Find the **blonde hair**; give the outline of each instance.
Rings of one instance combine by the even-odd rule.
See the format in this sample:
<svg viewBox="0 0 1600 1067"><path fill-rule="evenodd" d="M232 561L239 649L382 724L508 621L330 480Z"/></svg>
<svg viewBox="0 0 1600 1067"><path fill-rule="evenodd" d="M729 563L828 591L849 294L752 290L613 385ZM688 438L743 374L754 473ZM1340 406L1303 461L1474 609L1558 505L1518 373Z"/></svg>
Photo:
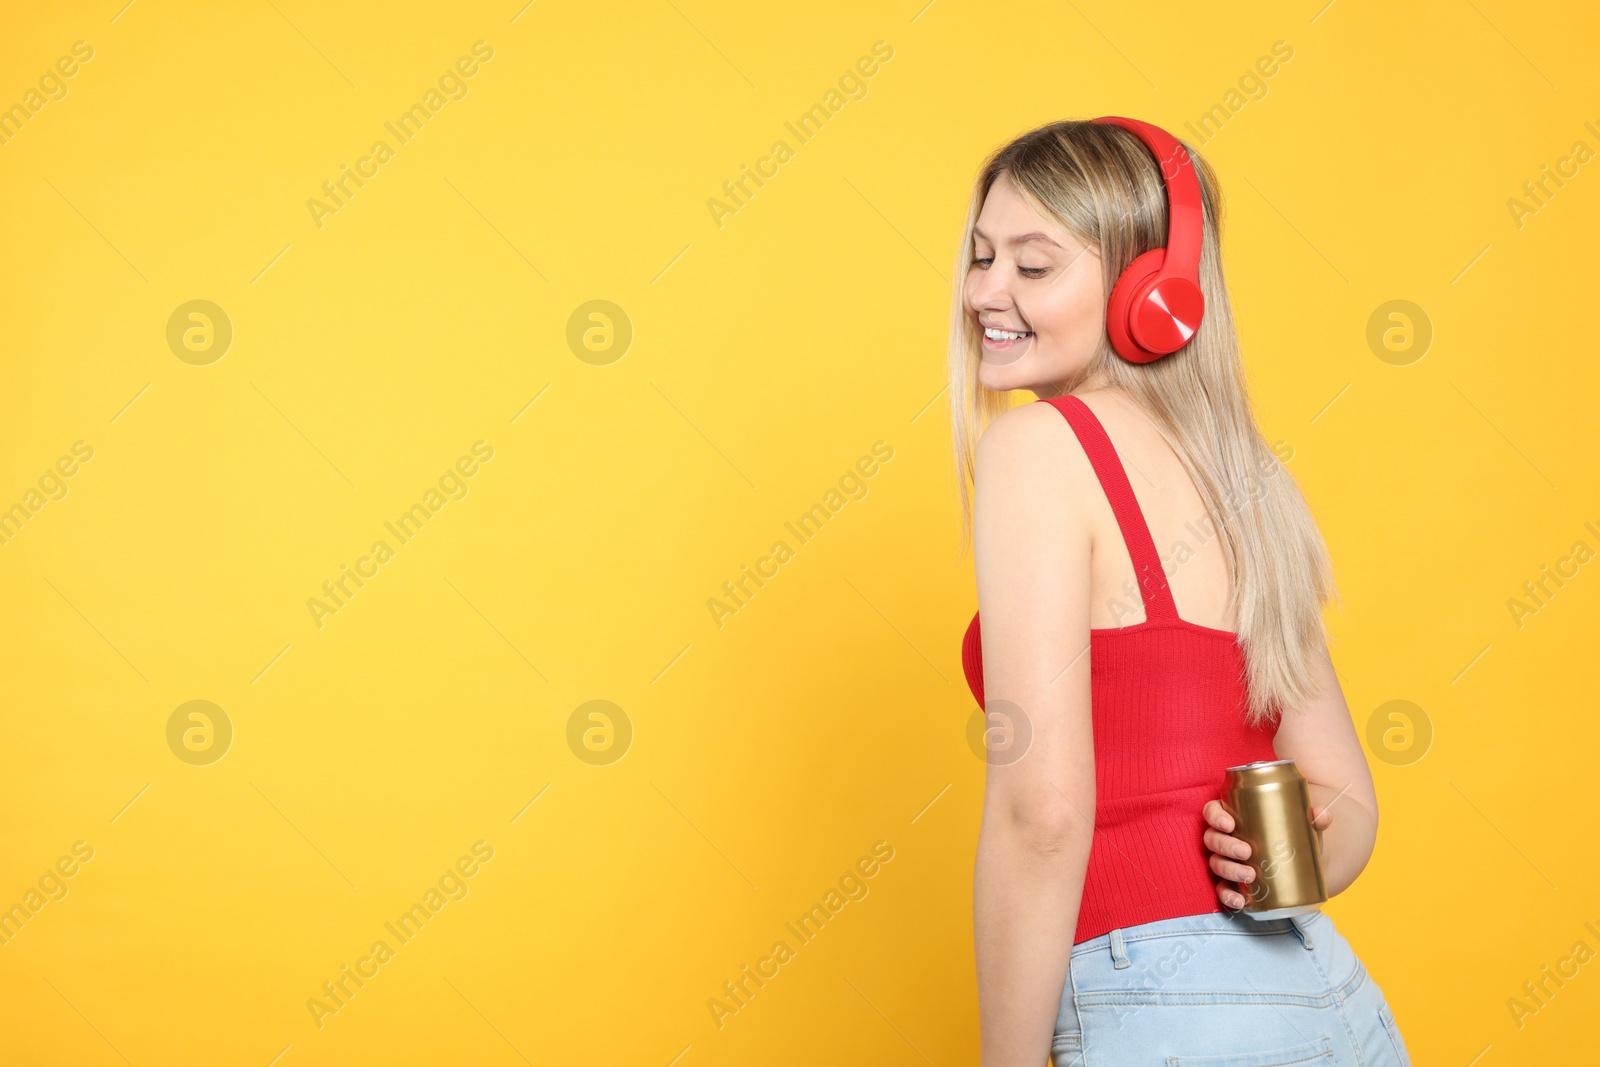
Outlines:
<svg viewBox="0 0 1600 1067"><path fill-rule="evenodd" d="M1104 332L1087 366L1063 385L1069 393L1100 377L1134 399L1173 449L1191 477L1219 535L1229 567L1248 696L1246 722L1259 727L1318 694L1312 663L1326 642L1321 606L1337 596L1327 549L1300 489L1263 437L1254 419L1222 268L1219 239L1222 194L1210 165L1185 142L1201 184L1205 232L1199 271L1206 310L1196 335L1183 349L1147 364L1132 364L1114 353ZM1043 216L1053 218L1100 256L1107 295L1123 269L1142 252L1166 245L1167 195L1155 158L1139 138L1120 127L1086 121L1057 121L1026 133L993 152L978 173L955 266L949 348L952 431L962 512L962 555L972 539L972 502L969 484L974 477L977 439L988 424L1011 407L1009 392L990 390L979 383L980 331L964 303L964 285L973 259L973 230L990 187L1003 174Z"/></svg>

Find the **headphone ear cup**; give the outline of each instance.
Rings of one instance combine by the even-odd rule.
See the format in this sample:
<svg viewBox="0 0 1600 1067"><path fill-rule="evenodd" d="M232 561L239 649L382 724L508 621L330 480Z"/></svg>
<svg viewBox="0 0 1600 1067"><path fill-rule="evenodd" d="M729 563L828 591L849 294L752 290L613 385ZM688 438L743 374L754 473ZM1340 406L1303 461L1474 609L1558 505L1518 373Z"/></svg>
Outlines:
<svg viewBox="0 0 1600 1067"><path fill-rule="evenodd" d="M1152 362L1165 354L1151 351L1139 344L1132 334L1132 323L1142 291L1164 263L1165 248L1149 250L1132 261L1115 282L1107 305L1107 330L1114 350L1125 359L1138 363Z"/></svg>

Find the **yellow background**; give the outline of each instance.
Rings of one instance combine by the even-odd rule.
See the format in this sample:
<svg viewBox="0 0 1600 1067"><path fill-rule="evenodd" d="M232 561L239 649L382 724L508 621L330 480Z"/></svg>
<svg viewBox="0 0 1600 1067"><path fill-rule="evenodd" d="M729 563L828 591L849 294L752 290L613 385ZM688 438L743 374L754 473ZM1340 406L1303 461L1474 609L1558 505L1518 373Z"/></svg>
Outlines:
<svg viewBox="0 0 1600 1067"><path fill-rule="evenodd" d="M1592 161L1519 228L1506 202L1600 126L1592 9L1483 0L1394 5L859 4L314 4L110 2L8 12L0 47L0 105L17 101L80 39L95 54L0 152L4 223L0 507L18 502L77 440L95 453L0 551L5 650L0 907L19 901L78 840L94 854L0 951L0 1059L25 1064L613 1063L658 1065L977 1062L969 893L984 767L968 747L958 640L976 605L969 558L959 557L943 366L951 265L973 171L989 148L1044 121L1118 113L1158 122L1202 149L1224 183L1229 279L1263 432L1284 443L1330 545L1343 600L1327 617L1357 727L1390 699L1418 704L1435 734L1422 760L1374 754L1383 825L1370 867L1328 910L1386 992L1417 1064L1573 1064L1594 1056L1600 963L1590 963L1519 1027L1506 1003L1600 926L1593 811L1596 584L1591 562L1518 628L1507 603L1600 525L1591 330L1599 175ZM855 900L720 1029L706 1005L879 840L895 850ZM320 229L306 205L480 39L495 50L467 87ZM454 900L319 1029L306 1005L479 840L495 851ZM495 450L455 499L319 629L306 605L479 440ZM1396 298L1423 307L1435 332L1425 357L1396 367L1367 347L1368 316ZM222 359L195 367L167 347L168 317L196 298L224 308L235 334ZM218 704L235 732L222 760L194 767L167 746L168 718L190 699ZM568 718L587 700L614 701L634 730L624 758L595 767L567 745ZM568 319L588 300L613 301L634 329L623 358L595 366L567 345ZM894 53L809 144L785 131L881 39ZM785 532L880 441L894 453L808 545ZM1281 39L1295 54L1207 141L1188 129ZM719 229L706 203L782 137L795 156ZM720 629L707 603L782 538L796 554Z"/></svg>

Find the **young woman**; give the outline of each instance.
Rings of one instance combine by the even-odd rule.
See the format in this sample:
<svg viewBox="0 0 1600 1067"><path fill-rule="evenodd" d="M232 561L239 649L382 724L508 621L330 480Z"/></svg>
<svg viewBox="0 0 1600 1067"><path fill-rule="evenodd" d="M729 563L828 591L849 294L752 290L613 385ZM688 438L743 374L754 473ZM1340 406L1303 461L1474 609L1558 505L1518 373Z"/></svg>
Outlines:
<svg viewBox="0 0 1600 1067"><path fill-rule="evenodd" d="M1408 1055L1382 991L1323 912L1262 920L1242 912L1255 873L1219 799L1227 766L1290 758L1308 780L1329 895L1348 888L1369 860L1379 819L1372 779L1327 651L1320 609L1334 592L1326 549L1296 484L1258 430L1250 406L1217 243L1220 193L1210 165L1164 131L1134 119L1054 122L1020 136L987 159L976 183L959 260L950 352L953 427L962 494L963 537L974 541L979 608L962 648L969 685L985 711L989 768L975 869L975 938L983 1067L1134 1065L1410 1067ZM1037 400L1011 407L1009 391L1028 390Z"/></svg>

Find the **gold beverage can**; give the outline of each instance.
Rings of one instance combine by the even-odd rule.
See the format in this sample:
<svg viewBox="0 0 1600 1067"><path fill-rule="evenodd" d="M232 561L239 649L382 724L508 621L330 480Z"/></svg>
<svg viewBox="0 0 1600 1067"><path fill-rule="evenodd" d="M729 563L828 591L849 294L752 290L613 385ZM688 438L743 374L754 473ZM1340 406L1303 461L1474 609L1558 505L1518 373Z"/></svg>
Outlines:
<svg viewBox="0 0 1600 1067"><path fill-rule="evenodd" d="M1281 918L1316 911L1328 898L1320 848L1310 817L1309 785L1291 759L1258 762L1227 768L1222 804L1236 823L1231 835L1250 844L1251 854L1243 863L1254 869L1255 879L1243 887L1248 898L1241 912L1258 919Z"/></svg>

